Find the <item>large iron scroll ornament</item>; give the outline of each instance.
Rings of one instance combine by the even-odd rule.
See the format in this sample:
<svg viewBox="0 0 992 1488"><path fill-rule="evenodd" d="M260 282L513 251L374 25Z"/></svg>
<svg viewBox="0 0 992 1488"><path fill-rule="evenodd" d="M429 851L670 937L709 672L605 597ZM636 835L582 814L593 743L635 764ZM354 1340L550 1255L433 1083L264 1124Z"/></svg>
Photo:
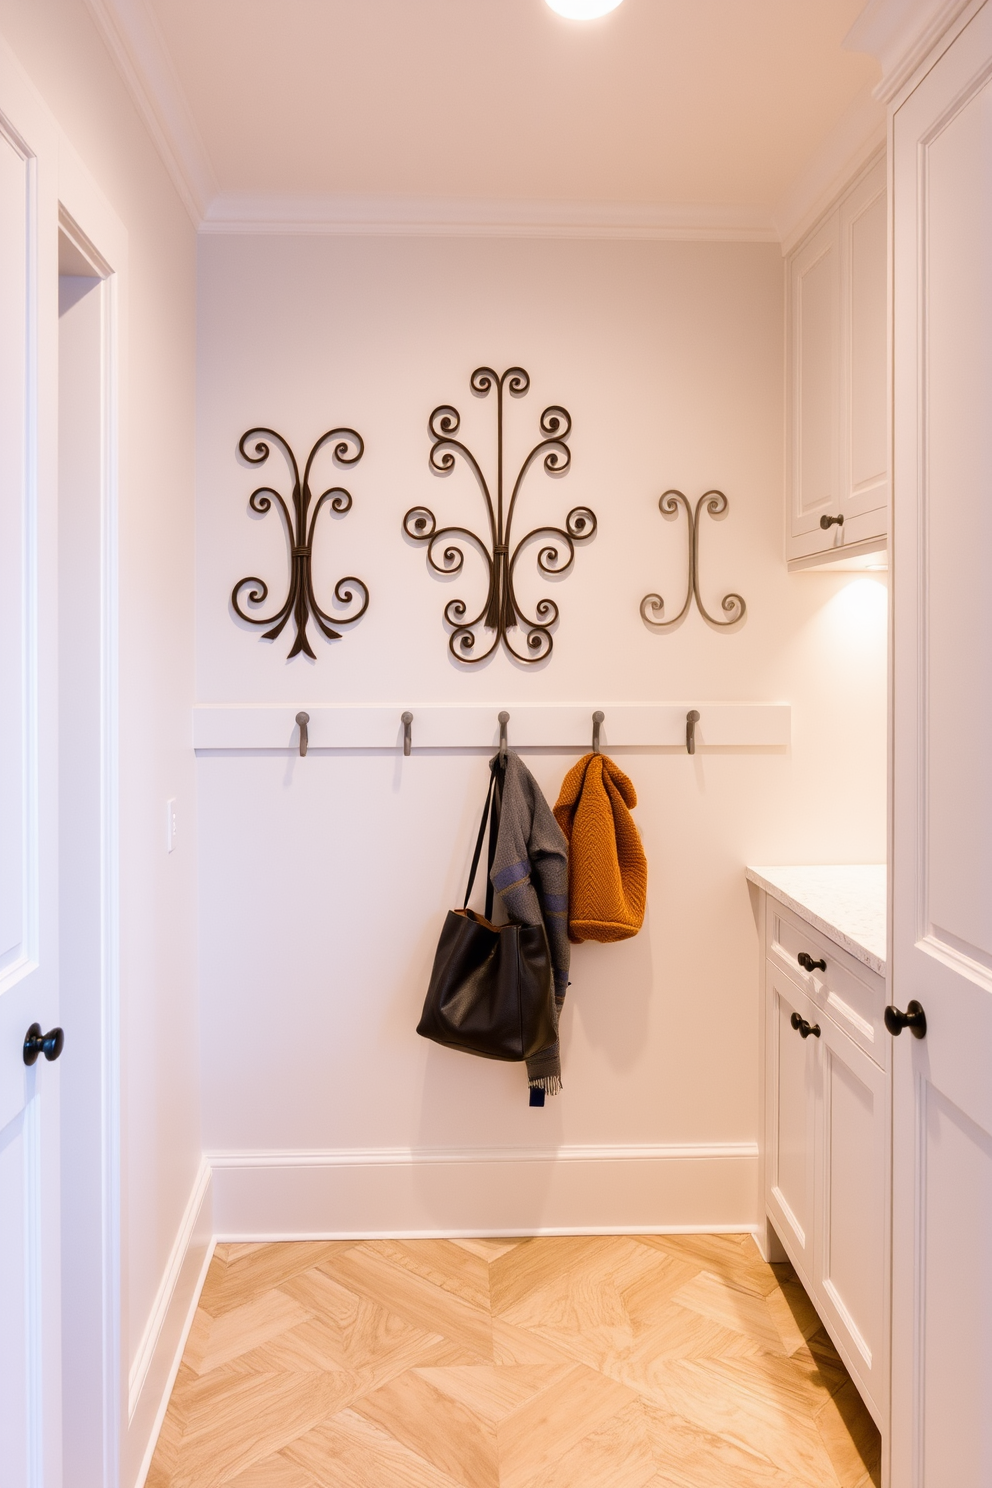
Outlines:
<svg viewBox="0 0 992 1488"><path fill-rule="evenodd" d="M468 605L460 598L450 599L444 607L444 618L453 628L448 643L452 656L464 663L484 662L502 643L516 660L531 664L545 659L554 647L551 629L559 615L558 605L548 596L539 600L533 620L524 613L515 593L514 574L522 549L534 540L543 539L536 557L541 573L559 576L572 566L576 541L593 536L598 522L590 508L580 505L569 510L563 527L541 525L527 533L515 546L511 545L512 521L521 486L531 465L540 458L547 474L564 475L571 463L571 451L566 442L572 427L569 412L555 404L544 409L539 420L542 437L526 456L513 483L508 501L504 499L504 389L517 399L529 392L530 376L522 367L510 367L501 376L487 366L473 371L469 386L481 397L496 389L497 455L495 498L475 456L457 437L461 416L452 405L436 406L429 419L431 469L439 475L449 475L459 456L468 465L480 486L488 520L488 542L465 526L438 527L434 513L424 505L413 506L404 517L404 530L411 539L426 543L429 564L439 575L459 574L464 564L463 542L470 542L486 561L488 576L487 595L478 613L467 619ZM524 654L512 645L508 633L517 626L526 631ZM477 653L477 626L493 632L492 644Z"/></svg>
<svg viewBox="0 0 992 1488"><path fill-rule="evenodd" d="M301 480L295 455L286 440L272 429L257 427L247 430L239 442L239 452L248 463L260 466L270 455L270 440L280 446L293 477L292 516L282 496L271 486L256 487L249 499L249 508L260 515L268 512L275 500L284 520L290 551L290 573L287 597L278 611L262 618L241 608L241 591L250 585L246 598L250 605L264 605L268 595L268 585L259 577L249 576L237 581L230 598L236 614L250 625L271 627L264 632L264 639L278 638L292 614L295 624L295 637L288 655L289 659L302 652L316 660L307 632L311 615L327 639L339 639L341 634L334 626L355 623L368 609L369 592L363 581L351 575L338 580L334 588L334 598L341 606L360 605L355 612L338 617L327 614L317 602L314 591L311 562L317 516L326 501L333 512L344 515L353 505L351 494L342 487L330 487L319 496L310 513L312 498L309 481L314 458L325 444L334 440L333 457L339 465L356 465L365 450L360 434L349 428L330 429L318 439L309 453ZM254 452L249 454L248 443L255 439Z"/></svg>

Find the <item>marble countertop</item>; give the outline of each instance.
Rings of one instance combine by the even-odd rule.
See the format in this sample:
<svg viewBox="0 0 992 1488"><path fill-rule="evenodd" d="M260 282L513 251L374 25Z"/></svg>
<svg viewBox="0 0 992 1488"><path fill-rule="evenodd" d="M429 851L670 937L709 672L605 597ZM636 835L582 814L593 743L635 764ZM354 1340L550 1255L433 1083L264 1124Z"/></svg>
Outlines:
<svg viewBox="0 0 992 1488"><path fill-rule="evenodd" d="M748 867L745 874L748 879L840 945L873 971L884 977L886 965L886 869L884 865L856 865Z"/></svg>

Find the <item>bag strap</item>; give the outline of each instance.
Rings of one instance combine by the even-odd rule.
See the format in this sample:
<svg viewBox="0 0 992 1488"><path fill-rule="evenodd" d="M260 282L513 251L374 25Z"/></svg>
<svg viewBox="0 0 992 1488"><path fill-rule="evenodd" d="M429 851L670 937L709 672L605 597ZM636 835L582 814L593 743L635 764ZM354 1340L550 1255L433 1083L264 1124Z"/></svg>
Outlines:
<svg viewBox="0 0 992 1488"><path fill-rule="evenodd" d="M487 827L489 826L488 866L485 915L487 920L491 920L494 903L494 892L491 876L491 872L494 861L499 828L501 785L497 787L497 773L504 775L505 769L501 770L497 759L490 764L490 781L479 830L463 905L467 909L473 889Z"/></svg>

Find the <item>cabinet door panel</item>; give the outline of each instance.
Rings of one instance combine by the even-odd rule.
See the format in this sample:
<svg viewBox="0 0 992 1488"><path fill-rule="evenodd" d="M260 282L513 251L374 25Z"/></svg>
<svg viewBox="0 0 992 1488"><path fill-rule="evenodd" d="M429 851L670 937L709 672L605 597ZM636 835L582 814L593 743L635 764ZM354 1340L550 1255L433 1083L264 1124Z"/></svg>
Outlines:
<svg viewBox="0 0 992 1488"><path fill-rule="evenodd" d="M841 208L843 337L842 361L846 372L845 384L844 439L845 456L840 501L846 520L888 505L887 332L887 212L884 163L879 163Z"/></svg>
<svg viewBox="0 0 992 1488"><path fill-rule="evenodd" d="M831 217L794 258L790 267L790 381L792 397L789 458L791 498L790 529L792 537L817 529L821 512L835 508L838 498L837 459L838 437L837 383L838 379L838 301L839 277L837 220Z"/></svg>
<svg viewBox="0 0 992 1488"><path fill-rule="evenodd" d="M767 963L766 1025L768 1085L766 1109L767 1179L766 1205L769 1216L796 1269L808 1280L813 1274L813 1218L815 1075L815 1037L802 1038L791 1022L794 1012L814 1025L818 1019L814 1006L772 962Z"/></svg>
<svg viewBox="0 0 992 1488"><path fill-rule="evenodd" d="M886 1378L886 1296L885 1273L888 1117L885 1074L827 1018L821 1020L821 1060L822 1118L817 1191L821 1198L820 1235L817 1250L816 1282L826 1325L877 1419L881 1422Z"/></svg>

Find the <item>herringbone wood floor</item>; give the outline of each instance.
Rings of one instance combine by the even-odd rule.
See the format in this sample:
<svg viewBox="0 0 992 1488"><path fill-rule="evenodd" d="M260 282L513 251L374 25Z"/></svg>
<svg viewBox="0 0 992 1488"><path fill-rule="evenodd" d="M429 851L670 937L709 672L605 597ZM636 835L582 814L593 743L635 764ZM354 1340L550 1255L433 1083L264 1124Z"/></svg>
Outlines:
<svg viewBox="0 0 992 1488"><path fill-rule="evenodd" d="M865 1488L878 1482L878 1434L790 1267L764 1265L749 1235L740 1236L548 1238L517 1240L314 1242L217 1246L148 1479L148 1488L558 1488Z"/></svg>

